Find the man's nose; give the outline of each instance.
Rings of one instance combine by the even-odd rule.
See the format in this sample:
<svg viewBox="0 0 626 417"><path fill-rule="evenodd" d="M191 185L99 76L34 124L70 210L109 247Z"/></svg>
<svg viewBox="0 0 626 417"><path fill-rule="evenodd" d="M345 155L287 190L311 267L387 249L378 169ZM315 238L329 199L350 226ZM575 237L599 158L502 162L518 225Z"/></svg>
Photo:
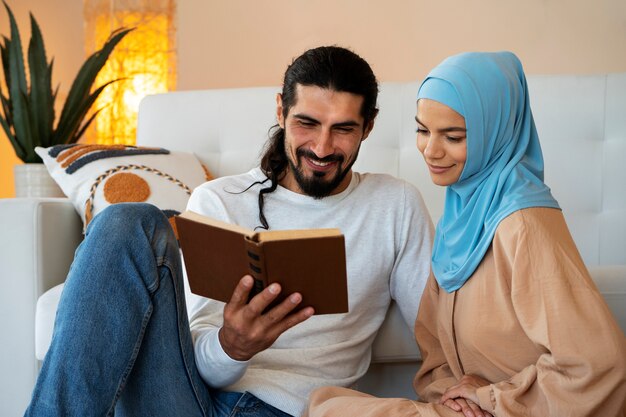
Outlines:
<svg viewBox="0 0 626 417"><path fill-rule="evenodd" d="M333 154L334 151L332 135L330 130L323 129L320 134L315 140L314 145L311 149L316 155L320 159Z"/></svg>

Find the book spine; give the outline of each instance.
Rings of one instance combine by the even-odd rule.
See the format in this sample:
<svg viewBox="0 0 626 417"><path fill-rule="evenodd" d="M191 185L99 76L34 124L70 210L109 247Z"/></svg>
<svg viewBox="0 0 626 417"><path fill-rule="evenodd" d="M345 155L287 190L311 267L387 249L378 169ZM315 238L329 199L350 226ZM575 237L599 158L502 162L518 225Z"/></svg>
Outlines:
<svg viewBox="0 0 626 417"><path fill-rule="evenodd" d="M250 239L246 239L246 248L248 259L248 269L250 274L254 279L254 285L250 293L250 299L263 290L267 284L265 266L261 244Z"/></svg>

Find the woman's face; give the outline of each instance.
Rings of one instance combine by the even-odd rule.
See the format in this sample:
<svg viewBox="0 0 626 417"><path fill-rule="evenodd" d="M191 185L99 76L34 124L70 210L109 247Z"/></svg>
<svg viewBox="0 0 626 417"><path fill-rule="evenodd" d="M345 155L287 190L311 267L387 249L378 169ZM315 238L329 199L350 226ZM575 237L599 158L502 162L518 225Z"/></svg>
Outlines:
<svg viewBox="0 0 626 417"><path fill-rule="evenodd" d="M464 167L467 155L466 126L464 117L449 107L436 101L428 99L419 99L417 105L417 147L422 154L427 165L433 182L441 186L446 186L456 183L460 177Z"/></svg>

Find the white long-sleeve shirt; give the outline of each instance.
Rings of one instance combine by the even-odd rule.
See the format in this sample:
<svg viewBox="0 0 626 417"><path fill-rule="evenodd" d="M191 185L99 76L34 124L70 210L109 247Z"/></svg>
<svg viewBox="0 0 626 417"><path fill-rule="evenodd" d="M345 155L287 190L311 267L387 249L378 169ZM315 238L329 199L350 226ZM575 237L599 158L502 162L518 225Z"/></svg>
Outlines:
<svg viewBox="0 0 626 417"><path fill-rule="evenodd" d="M433 226L420 194L412 185L384 174L361 174L353 172L349 188L338 194L319 199L296 193L279 186L276 191L266 195L264 212L272 230L311 228L339 228L345 235L349 302L349 312L344 314L316 315L283 333L270 348L243 362L233 360L221 348L217 335L223 320L223 303L196 296L188 302L191 328L198 368L203 379L211 386L229 391L250 392L266 402L292 415L299 415L305 407L310 392L315 388L327 385L351 386L368 370L372 342L384 318L391 299L395 299L409 327L413 327L420 299L429 274ZM268 185L256 185L244 192L252 183L267 179L257 167L245 174L216 179L197 188L189 199L188 210L253 229L259 225L258 190Z"/></svg>

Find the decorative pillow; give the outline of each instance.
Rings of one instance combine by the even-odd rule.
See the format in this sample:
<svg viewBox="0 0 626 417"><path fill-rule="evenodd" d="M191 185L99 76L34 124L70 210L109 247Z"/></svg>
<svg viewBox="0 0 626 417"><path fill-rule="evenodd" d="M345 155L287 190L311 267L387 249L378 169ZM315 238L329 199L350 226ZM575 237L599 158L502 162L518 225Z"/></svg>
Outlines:
<svg viewBox="0 0 626 417"><path fill-rule="evenodd" d="M161 148L138 147L122 145L94 145L72 144L53 146L49 148L36 147L35 151L42 159L52 177L71 201L81 217L85 228L95 215L111 204L126 202L143 202L150 203L160 208L173 224L173 217L183 211L193 188L213 178L210 173L192 153L176 152Z"/></svg>

